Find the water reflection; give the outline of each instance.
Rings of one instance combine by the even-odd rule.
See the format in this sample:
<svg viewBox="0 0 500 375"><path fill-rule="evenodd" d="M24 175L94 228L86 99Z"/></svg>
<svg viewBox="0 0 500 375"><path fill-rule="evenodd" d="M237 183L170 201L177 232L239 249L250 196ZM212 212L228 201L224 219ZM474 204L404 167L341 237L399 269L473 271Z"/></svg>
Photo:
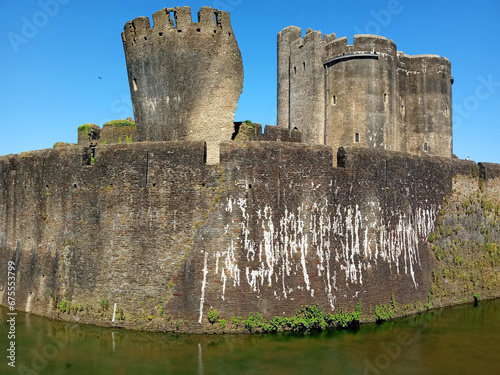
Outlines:
<svg viewBox="0 0 500 375"><path fill-rule="evenodd" d="M397 320L380 325L364 325L354 331L329 331L308 335L289 333L261 335L191 335L136 332L53 321L35 316L19 313L16 328L16 372L35 374L166 374L315 374L383 374L500 373L496 344L500 341L500 300L489 302L481 302L478 307L464 306ZM2 348L7 341L8 326L5 318L7 310L3 309L0 330L0 340ZM5 360L0 365L1 374L8 368Z"/></svg>

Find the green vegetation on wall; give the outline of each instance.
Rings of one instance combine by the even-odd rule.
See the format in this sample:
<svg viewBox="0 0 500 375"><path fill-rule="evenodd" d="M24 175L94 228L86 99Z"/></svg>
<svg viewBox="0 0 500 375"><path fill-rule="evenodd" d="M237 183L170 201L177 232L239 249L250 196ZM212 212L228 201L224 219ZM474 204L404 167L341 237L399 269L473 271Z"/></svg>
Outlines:
<svg viewBox="0 0 500 375"><path fill-rule="evenodd" d="M103 125L103 127L107 126L122 127L129 127L127 126L135 127L136 125L134 121L123 120L117 119L119 120L113 120L108 122Z"/></svg>
<svg viewBox="0 0 500 375"><path fill-rule="evenodd" d="M463 176L459 184L455 185L452 194L446 198L446 203L440 213L435 231L429 236L429 245L436 259L436 266L432 273L431 279L432 283L429 294L429 302L436 306L475 301L477 303L480 295L487 299L500 284L500 226L498 222L500 218L500 204L497 199L487 194L486 187L487 182L478 179L474 172L471 176Z"/></svg>
<svg viewBox="0 0 500 375"><path fill-rule="evenodd" d="M253 133L255 133L255 124L253 123L249 120L245 120L240 125L238 133L234 139L236 141L246 141L251 139Z"/></svg>
<svg viewBox="0 0 500 375"><path fill-rule="evenodd" d="M88 135L89 131L92 130L95 125L96 124L86 123L88 124L84 124L78 127L78 131L83 133L84 135Z"/></svg>

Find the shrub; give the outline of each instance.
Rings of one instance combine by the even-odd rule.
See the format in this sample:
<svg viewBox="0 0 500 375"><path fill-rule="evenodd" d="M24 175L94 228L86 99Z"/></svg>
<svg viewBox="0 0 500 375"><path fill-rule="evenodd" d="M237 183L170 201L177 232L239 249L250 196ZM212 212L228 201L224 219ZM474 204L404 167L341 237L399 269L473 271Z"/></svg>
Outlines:
<svg viewBox="0 0 500 375"><path fill-rule="evenodd" d="M89 131L93 129L94 126L96 126L95 124L87 123L88 124L84 124L78 127L78 131L82 132L84 135L88 135Z"/></svg>
<svg viewBox="0 0 500 375"><path fill-rule="evenodd" d="M62 302L57 305L57 306L63 313L68 312L69 314L70 310L70 307L67 301L65 300L62 301Z"/></svg>
<svg viewBox="0 0 500 375"><path fill-rule="evenodd" d="M109 303L107 298L105 298L100 301L100 305L103 310L107 310L109 306Z"/></svg>
<svg viewBox="0 0 500 375"><path fill-rule="evenodd" d="M384 304L385 305L377 305L375 308L375 313L373 316L374 320L378 323L389 320L393 317L393 312L389 307Z"/></svg>
<svg viewBox="0 0 500 375"><path fill-rule="evenodd" d="M103 125L103 127L106 126L123 127L132 126L130 127L134 127L136 126L134 121L121 120L119 119L117 120L113 120L108 122Z"/></svg>
<svg viewBox="0 0 500 375"><path fill-rule="evenodd" d="M211 324L213 324L217 322L219 318L219 314L216 309L214 309L210 308L208 312L208 319Z"/></svg>

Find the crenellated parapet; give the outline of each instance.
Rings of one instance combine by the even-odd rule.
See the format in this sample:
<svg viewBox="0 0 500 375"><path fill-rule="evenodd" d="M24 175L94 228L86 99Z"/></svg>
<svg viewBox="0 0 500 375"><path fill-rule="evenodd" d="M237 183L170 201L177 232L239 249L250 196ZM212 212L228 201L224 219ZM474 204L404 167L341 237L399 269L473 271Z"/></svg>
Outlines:
<svg viewBox="0 0 500 375"><path fill-rule="evenodd" d="M209 34L225 33L229 36L232 36L232 31L229 13L224 11L214 9L210 7L202 7L198 13L198 22L193 22L190 7L184 5L183 7L165 8L158 11L153 14L153 28L148 17L138 17L133 20L126 23L122 36L124 42L128 45L133 45L152 38L167 36L165 33L189 33L196 35L196 33Z"/></svg>
<svg viewBox="0 0 500 375"><path fill-rule="evenodd" d="M219 158L219 143L230 140L234 129L233 123L234 115L243 84L243 70L241 54L232 30L229 13L208 7L202 7L198 13L198 21L193 23L190 7L163 8L154 14L152 27L148 17L139 17L126 23L122 36L125 53L134 114L137 125L137 137L139 141L173 141L182 140L207 142L207 160L211 163L217 163Z"/></svg>
<svg viewBox="0 0 500 375"><path fill-rule="evenodd" d="M355 54L374 53L393 56L395 57L397 53L396 45L393 41L382 36L367 34L362 34L358 35L354 35L353 44L348 44L347 37L338 38L326 44L327 57L330 59L340 56L345 55Z"/></svg>
<svg viewBox="0 0 500 375"><path fill-rule="evenodd" d="M351 45L346 37L336 38L335 34L325 35L309 28L303 37L300 28L291 26L278 33L278 126L290 129L296 128L302 132L304 141L308 143L329 145L333 147L356 144L360 146L408 152L415 154L428 154L451 157L452 151L451 92L451 65L448 59L435 55L422 55L410 56L398 51L395 42L382 36L366 34L355 35Z"/></svg>

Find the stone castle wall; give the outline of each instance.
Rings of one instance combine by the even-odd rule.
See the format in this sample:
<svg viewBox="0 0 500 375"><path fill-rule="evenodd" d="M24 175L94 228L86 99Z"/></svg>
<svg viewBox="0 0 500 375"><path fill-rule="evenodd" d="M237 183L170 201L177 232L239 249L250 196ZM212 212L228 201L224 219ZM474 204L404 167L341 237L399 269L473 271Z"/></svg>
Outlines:
<svg viewBox="0 0 500 375"><path fill-rule="evenodd" d="M451 82L451 64L446 58L435 55L408 56L398 51L393 41L376 35L355 35L353 44L349 45L346 37L336 39L335 34L321 36L321 32L308 29L305 36L301 38L301 29L291 26L281 31L278 36L278 126L291 129L298 128L304 135L304 140L309 143L330 145L335 148L356 144L366 147L379 148L416 154L427 154L450 157L452 153Z"/></svg>
<svg viewBox="0 0 500 375"><path fill-rule="evenodd" d="M101 144L124 143L130 143L137 140L136 130L136 126L120 126L106 125L101 128L95 124L90 124L91 128L78 129L78 145L83 146L89 146L92 144ZM92 133L89 138L89 132L93 132Z"/></svg>
<svg viewBox="0 0 500 375"><path fill-rule="evenodd" d="M192 22L190 7L177 7L159 10L153 16L154 25L152 28L148 17L139 17L127 23L122 35L135 119L137 126L138 141L207 141L208 162L214 164L218 162L219 143L230 141L234 130L233 121L237 103L243 87L243 69L241 55L231 25L229 13L208 7L202 7L198 14L198 22Z"/></svg>
<svg viewBox="0 0 500 375"><path fill-rule="evenodd" d="M428 300L434 271L442 266L429 242L429 235L439 232L439 222L447 217L450 203L463 181L469 181L499 208L500 167L495 164L476 164L471 162L362 148L343 148L339 150L337 168L332 167L334 157L330 147L264 141L260 142L234 142L222 144L220 166L205 164L206 149L203 142L170 142L99 145L95 148L93 165L85 163L86 147L68 147L0 157L0 258L15 261L17 272L16 308L60 319L107 325L111 325L112 307L116 302L126 318L113 324L131 328L204 332L213 328L207 320L208 309L216 308L224 319L259 312L267 319L276 316L291 316L302 305L318 303L327 311L351 310L360 299L367 316L377 304L388 304L391 298L404 305ZM485 212L478 209L458 218L463 227L456 235L463 238L481 230L463 220L478 220ZM0 270L0 300L7 305L7 267ZM491 282L486 296L500 296L500 280ZM490 243L500 243L499 227L492 227L488 233ZM472 287L453 296L455 303L475 292ZM473 249L470 261L474 268L474 257L482 259L483 250ZM75 308L68 313L56 306L63 302ZM498 275L498 266L491 265L487 274ZM487 212L491 223L495 222L494 209ZM103 308L103 301L109 302L110 308Z"/></svg>

